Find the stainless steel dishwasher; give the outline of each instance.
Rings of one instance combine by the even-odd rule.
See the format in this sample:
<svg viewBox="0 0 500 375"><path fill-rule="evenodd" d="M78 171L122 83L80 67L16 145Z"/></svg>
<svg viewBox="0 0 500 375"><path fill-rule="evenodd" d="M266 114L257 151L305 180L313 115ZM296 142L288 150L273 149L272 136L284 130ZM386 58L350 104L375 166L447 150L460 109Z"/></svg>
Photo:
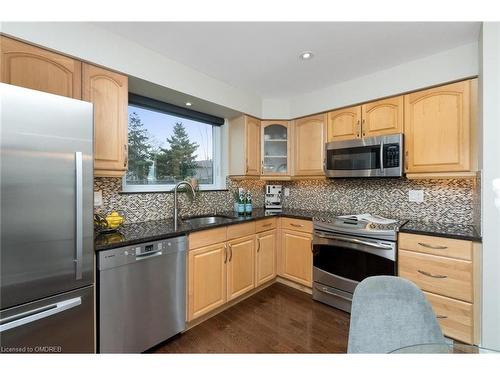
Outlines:
<svg viewBox="0 0 500 375"><path fill-rule="evenodd" d="M99 319L98 323L99 353L140 353L184 330L186 315L186 264L187 242L186 235L160 241L101 251L98 258L98 267Z"/></svg>

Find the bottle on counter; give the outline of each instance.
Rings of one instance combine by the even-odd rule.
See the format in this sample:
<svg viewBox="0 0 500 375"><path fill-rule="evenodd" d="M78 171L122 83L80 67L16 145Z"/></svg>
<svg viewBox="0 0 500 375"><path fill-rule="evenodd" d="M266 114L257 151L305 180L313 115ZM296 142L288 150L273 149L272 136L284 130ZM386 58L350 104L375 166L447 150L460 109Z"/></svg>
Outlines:
<svg viewBox="0 0 500 375"><path fill-rule="evenodd" d="M251 192L247 192L246 196L245 209L245 214L251 215L253 207L252 202L252 197L250 193Z"/></svg>
<svg viewBox="0 0 500 375"><path fill-rule="evenodd" d="M242 191L239 196L238 205L238 215L244 215L245 213L245 195L244 191Z"/></svg>

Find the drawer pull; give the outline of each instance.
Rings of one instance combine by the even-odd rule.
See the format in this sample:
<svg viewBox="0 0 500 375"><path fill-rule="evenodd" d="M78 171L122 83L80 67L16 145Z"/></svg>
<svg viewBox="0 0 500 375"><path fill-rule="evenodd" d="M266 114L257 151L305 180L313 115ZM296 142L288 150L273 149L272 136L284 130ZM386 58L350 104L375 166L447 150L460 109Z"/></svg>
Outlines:
<svg viewBox="0 0 500 375"><path fill-rule="evenodd" d="M302 227L305 225L302 224L290 223L291 226L298 227Z"/></svg>
<svg viewBox="0 0 500 375"><path fill-rule="evenodd" d="M433 249L445 249L449 248L447 246L437 245L431 245L426 243L418 242L418 244L424 247L430 248Z"/></svg>
<svg viewBox="0 0 500 375"><path fill-rule="evenodd" d="M420 273L424 275L429 277L442 279L447 278L447 275L434 275L428 272L420 270L416 270Z"/></svg>
<svg viewBox="0 0 500 375"><path fill-rule="evenodd" d="M263 224L262 227L268 227L272 225L272 223L266 223L268 224Z"/></svg>
<svg viewBox="0 0 500 375"><path fill-rule="evenodd" d="M448 317L444 315L436 315L436 318L439 319L447 319Z"/></svg>

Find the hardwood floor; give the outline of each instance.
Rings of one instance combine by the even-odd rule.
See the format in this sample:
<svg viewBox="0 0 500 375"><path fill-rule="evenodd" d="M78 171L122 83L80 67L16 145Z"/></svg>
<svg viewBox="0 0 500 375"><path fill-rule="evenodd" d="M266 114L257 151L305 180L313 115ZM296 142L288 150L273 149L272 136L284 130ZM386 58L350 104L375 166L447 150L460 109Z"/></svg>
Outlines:
<svg viewBox="0 0 500 375"><path fill-rule="evenodd" d="M175 338L154 348L151 352L158 353L345 353L347 349L349 322L349 314L312 300L310 295L282 284L276 283L251 297L226 310Z"/></svg>

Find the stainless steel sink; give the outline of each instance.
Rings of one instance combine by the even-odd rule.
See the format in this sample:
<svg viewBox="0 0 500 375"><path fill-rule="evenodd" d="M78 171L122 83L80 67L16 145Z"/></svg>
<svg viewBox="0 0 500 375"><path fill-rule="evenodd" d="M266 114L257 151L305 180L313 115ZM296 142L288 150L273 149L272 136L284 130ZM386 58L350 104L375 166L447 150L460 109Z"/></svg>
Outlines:
<svg viewBox="0 0 500 375"><path fill-rule="evenodd" d="M209 216L200 216L183 218L181 222L187 223L191 225L197 226L208 225L221 224L228 223L234 220L233 219L233 218L227 216L217 215L211 215Z"/></svg>

